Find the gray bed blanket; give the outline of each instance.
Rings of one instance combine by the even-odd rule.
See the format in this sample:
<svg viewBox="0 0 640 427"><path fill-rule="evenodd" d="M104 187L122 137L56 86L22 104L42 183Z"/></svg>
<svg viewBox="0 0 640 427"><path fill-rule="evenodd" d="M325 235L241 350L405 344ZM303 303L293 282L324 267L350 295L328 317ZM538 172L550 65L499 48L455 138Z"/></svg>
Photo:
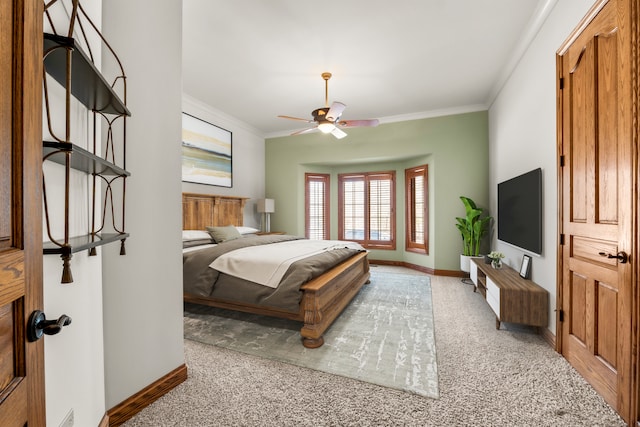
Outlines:
<svg viewBox="0 0 640 427"><path fill-rule="evenodd" d="M213 297L237 302L254 304L281 309L298 313L302 292L299 288L304 284L359 252L354 249L335 249L300 260L292 264L285 274L279 286L275 289L218 272L209 266L216 258L227 252L245 247L268 244L300 239L300 237L285 235L266 235L262 236L249 236L221 243L213 247L188 252L183 254L183 287L185 293L201 297Z"/></svg>

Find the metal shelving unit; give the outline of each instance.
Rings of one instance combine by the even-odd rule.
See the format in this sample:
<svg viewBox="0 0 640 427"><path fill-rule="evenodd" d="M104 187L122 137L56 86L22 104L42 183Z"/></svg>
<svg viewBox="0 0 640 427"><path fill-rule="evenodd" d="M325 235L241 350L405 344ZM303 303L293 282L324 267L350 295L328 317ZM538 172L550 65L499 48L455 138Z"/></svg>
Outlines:
<svg viewBox="0 0 640 427"><path fill-rule="evenodd" d="M58 163L65 168L64 199L64 238L54 238L50 226L50 215L46 189L46 179L43 179L43 193L46 225L49 241L44 243L44 255L59 254L63 261L62 283L73 283L70 264L72 254L84 250L89 250L90 255L96 255L96 247L117 241L121 242L121 255L125 254L125 241L129 234L125 231L125 207L126 179L131 175L126 169L126 120L131 114L126 105L126 75L118 57L86 14L78 0L72 0L72 9L66 36L56 33L49 11L59 1L54 0L45 5L45 16L53 28L53 33L45 33L43 37L44 51L43 55L44 67L43 86L48 130L54 141L43 141L43 160ZM70 175L72 170L80 171L92 176L93 184L90 209L91 215L91 229L83 236L70 236ZM93 145L92 152L71 141L71 107L73 98L93 114L94 126L93 141L87 141L87 146ZM110 84L94 64L93 57L87 37L87 27L92 28L120 67L120 72ZM63 87L65 92L65 136L57 136L52 128L48 81L50 77ZM97 152L98 142L95 128L98 117L102 117L107 127L105 148L102 153ZM116 224L113 186L114 182L122 182L122 197L118 204L122 209L121 222ZM122 149L121 166L115 163L114 123L122 120L122 134L117 148ZM102 194L102 212L97 212L95 207L99 189L99 181L106 185ZM105 232L107 206L111 207L112 228L114 232ZM82 41L88 48L86 53L74 34L76 24ZM120 80L122 84L122 97L113 89Z"/></svg>

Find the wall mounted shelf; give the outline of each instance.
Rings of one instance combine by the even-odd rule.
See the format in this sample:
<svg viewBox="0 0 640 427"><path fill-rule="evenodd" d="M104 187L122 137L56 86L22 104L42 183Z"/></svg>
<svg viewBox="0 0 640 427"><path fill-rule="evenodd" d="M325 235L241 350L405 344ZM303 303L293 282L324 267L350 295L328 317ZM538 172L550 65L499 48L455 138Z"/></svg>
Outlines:
<svg viewBox="0 0 640 427"><path fill-rule="evenodd" d="M130 176L129 172L74 144L45 141L43 143L43 158L55 162L64 166L66 163L66 156L57 156L56 154L67 152L71 153L70 168L89 174L95 174L105 176Z"/></svg>
<svg viewBox="0 0 640 427"><path fill-rule="evenodd" d="M131 175L126 169L126 120L131 114L126 105L126 77L120 60L86 13L78 0L71 0L72 8L69 21L65 26L66 36L59 35L49 11L55 4L62 5L58 0L53 0L45 4L45 19L50 25L52 32L43 34L43 61L45 73L43 77L44 102L46 111L46 125L53 141L43 141L43 160L58 163L64 167L64 234L62 238L54 238L50 228L51 220L47 198L46 178L43 184L43 198L47 233L50 240L43 243L44 255L59 254L63 261L62 283L73 283L70 265L72 254L84 250L89 250L89 255L97 255L96 247L110 243L121 241L120 255L125 255L124 244L130 233L124 232L126 180ZM82 236L70 237L71 169L91 175L93 182L91 193L87 202L91 219L90 229ZM92 36L96 35L120 68L111 85L95 65L87 33L88 27L93 29ZM77 105L72 103L72 97L93 114L93 141L81 140L83 146L92 147L92 152L71 141L72 115L82 117L75 112ZM64 101L54 109L51 105L49 86L47 82L53 78L64 90ZM64 112L64 136L57 135L52 122L52 110ZM116 225L114 186L115 181L122 184L119 205L122 209L121 220ZM99 122L106 124L104 146L98 138L98 117L102 117ZM109 204L111 208L112 231L105 228ZM113 89L119 80L122 85L122 97ZM96 206L98 197L102 197L101 215ZM115 137L115 123L122 123L117 129L123 133ZM116 148L122 149L120 157L115 156ZM80 39L74 38L76 25ZM114 163L116 158L120 159L122 165Z"/></svg>
<svg viewBox="0 0 640 427"><path fill-rule="evenodd" d="M85 250L89 250L96 247L123 240L129 237L129 233L105 233L102 234L78 236L70 238L69 237L68 246L61 247L51 242L43 242L43 253L46 255L62 255L66 253L76 253Z"/></svg>
<svg viewBox="0 0 640 427"><path fill-rule="evenodd" d="M71 94L84 105L87 109L104 113L130 116L131 114L124 103L95 66L91 60L77 43L75 39L58 35L44 33L44 63L45 71L64 87L67 87L67 78L70 77ZM70 53L71 65L70 76L67 75L67 53Z"/></svg>

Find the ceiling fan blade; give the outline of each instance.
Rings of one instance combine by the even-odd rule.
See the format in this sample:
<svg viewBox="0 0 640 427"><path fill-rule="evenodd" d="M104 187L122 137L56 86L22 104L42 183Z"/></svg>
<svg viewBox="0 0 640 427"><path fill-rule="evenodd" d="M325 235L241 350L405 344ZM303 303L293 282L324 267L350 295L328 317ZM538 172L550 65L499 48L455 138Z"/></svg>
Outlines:
<svg viewBox="0 0 640 427"><path fill-rule="evenodd" d="M376 119L369 119L367 120L340 120L337 124L341 126L342 127L374 127L378 125L380 120Z"/></svg>
<svg viewBox="0 0 640 427"><path fill-rule="evenodd" d="M316 131L318 131L317 127L312 127L314 128L309 128L297 131L291 134L291 136L298 135L315 132Z"/></svg>
<svg viewBox="0 0 640 427"><path fill-rule="evenodd" d="M331 132L332 135L338 139L341 139L347 136L347 134L343 131L340 129L336 127Z"/></svg>
<svg viewBox="0 0 640 427"><path fill-rule="evenodd" d="M328 121L334 122L339 118L346 107L346 105L342 103L338 102L333 102L325 117Z"/></svg>
<svg viewBox="0 0 640 427"><path fill-rule="evenodd" d="M313 123L314 121L312 120L301 118L289 116L283 115L279 115L276 117L282 118L294 120L303 121L309 123Z"/></svg>

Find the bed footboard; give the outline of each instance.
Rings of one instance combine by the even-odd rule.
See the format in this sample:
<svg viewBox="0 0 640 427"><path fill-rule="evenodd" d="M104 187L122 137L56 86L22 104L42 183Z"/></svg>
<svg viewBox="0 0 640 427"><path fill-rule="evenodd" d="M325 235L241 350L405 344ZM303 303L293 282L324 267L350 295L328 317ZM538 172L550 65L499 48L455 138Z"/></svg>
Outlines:
<svg viewBox="0 0 640 427"><path fill-rule="evenodd" d="M362 252L340 264L325 274L301 286L304 293L301 303L301 315L305 324L300 331L303 338L303 345L308 348L317 348L324 344L323 334L349 303L365 283L369 283L369 266L366 252Z"/></svg>
<svg viewBox="0 0 640 427"><path fill-rule="evenodd" d="M281 309L231 301L210 297L205 297L184 293L184 301L204 305L262 315L284 318L305 323L301 329L302 343L306 348L318 348L324 344L323 334L349 303L365 283L369 283L370 274L367 253L363 252L350 258L318 277L301 286L303 293L299 311L295 312L286 311Z"/></svg>

